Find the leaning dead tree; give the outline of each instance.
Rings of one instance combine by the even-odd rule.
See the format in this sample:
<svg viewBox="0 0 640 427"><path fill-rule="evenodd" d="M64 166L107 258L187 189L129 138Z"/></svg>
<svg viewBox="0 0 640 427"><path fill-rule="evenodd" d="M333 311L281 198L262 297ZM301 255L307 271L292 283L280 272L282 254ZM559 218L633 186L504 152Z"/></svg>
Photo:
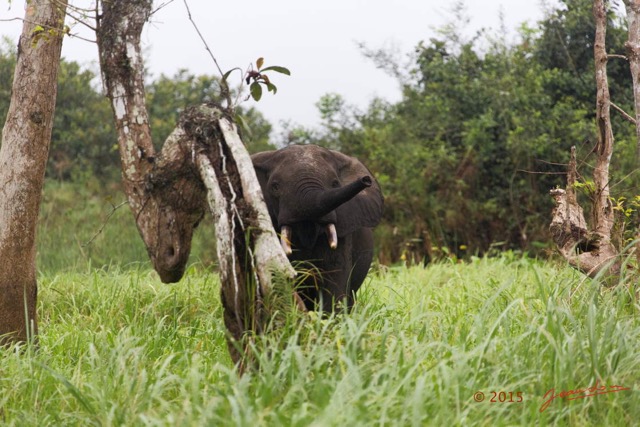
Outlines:
<svg viewBox="0 0 640 427"><path fill-rule="evenodd" d="M577 200L575 186L577 173L576 169L575 148L572 148L566 189L555 189L550 191L556 203L550 227L553 239L562 254L572 266L592 277L601 274L614 277L619 274L621 266L619 254L611 240L611 235L614 222L614 210L610 199L609 174L609 166L613 150L614 141L610 118L610 108L611 104L606 70L608 58L605 45L607 20L605 0L595 0L593 10L596 27L594 48L595 70L597 90L596 104L597 143L594 150L596 161L593 178L595 188L592 209L592 215L589 227Z"/></svg>
<svg viewBox="0 0 640 427"><path fill-rule="evenodd" d="M153 265L163 282L176 282L182 277L189 254L193 231L203 216L206 208L210 210L216 224L217 250L220 268L225 323L230 333L229 348L234 361L241 361L246 335L261 332L266 321L262 305L273 284L274 276L293 277L294 273L273 229L250 158L227 111L216 105L204 105L191 108L186 111L160 151L156 152L152 142L145 99L143 63L140 44L141 32L152 11L152 0L113 0L102 2L102 12L97 23L97 37L103 81L111 103L116 124L124 185L131 209Z"/></svg>

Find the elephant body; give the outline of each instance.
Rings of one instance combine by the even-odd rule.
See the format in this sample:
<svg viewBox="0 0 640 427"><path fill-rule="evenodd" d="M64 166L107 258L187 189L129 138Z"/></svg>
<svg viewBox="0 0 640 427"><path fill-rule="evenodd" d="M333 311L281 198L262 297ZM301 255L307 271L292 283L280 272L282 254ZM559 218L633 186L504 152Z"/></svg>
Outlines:
<svg viewBox="0 0 640 427"><path fill-rule="evenodd" d="M379 186L368 169L355 158L314 145L293 145L282 149L254 154L252 159L274 227L280 235L283 248L293 263L299 262L306 270L305 278L298 291L308 309L333 310L340 301L349 309L353 304L356 292L366 277L373 258L373 228L380 221L383 207L383 197Z"/></svg>

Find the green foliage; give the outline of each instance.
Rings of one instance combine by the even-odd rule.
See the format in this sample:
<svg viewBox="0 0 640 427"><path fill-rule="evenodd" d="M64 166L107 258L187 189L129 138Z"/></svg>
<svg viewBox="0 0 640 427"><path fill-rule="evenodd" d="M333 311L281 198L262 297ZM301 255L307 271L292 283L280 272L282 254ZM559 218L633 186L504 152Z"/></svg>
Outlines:
<svg viewBox="0 0 640 427"><path fill-rule="evenodd" d="M67 180L74 179L83 180L90 176L109 181L116 181L120 175L116 139L111 110L105 97L94 86L97 76L91 71L82 69L78 63L63 60L60 64L55 115L47 171L47 177L59 180ZM16 60L14 49L9 46L9 42L5 40L4 47L0 48L0 118L4 122L11 97L11 88Z"/></svg>
<svg viewBox="0 0 640 427"><path fill-rule="evenodd" d="M275 144L318 143L359 157L380 180L385 196L385 218L376 231L379 257L383 263L428 261L435 258L464 258L506 248L536 255L549 254L548 224L553 203L548 190L565 184L565 166L571 145L577 145L581 183L586 191L594 158L590 155L595 145L593 51L594 28L590 0L564 0L534 27L522 25L516 42L507 44L505 35L486 32L464 37L467 20L462 2L455 2L453 23L445 25L432 39L418 43L409 64L397 63L395 52L365 52L376 64L396 77L402 86L402 99L394 104L376 98L363 112L351 107L340 94L327 94L316 103L323 123L313 130L285 122ZM119 171L115 139L108 105L92 86L95 75L63 61L48 176L63 180L90 181L93 175L106 182L116 181ZM220 100L220 91L236 68L219 79L212 76L195 76L183 70L171 77L162 76L148 85L150 119L154 142L159 146L172 130L180 112L188 105ZM637 138L633 127L612 109L612 121L616 141L611 166L612 196L632 201L640 192L640 177L636 155ZM236 107L237 121L250 152L272 149L271 126L256 109ZM627 62L614 57L608 62L609 80L613 101L628 112L633 112L631 80ZM268 73L290 74L286 67L266 66L261 58L242 76L255 100L261 98L264 90L276 92ZM0 114L6 114L15 55L6 47L0 51ZM624 55L625 24L612 12L607 33L608 52ZM638 214L622 215L629 206L617 210L626 223L620 226L620 245L638 225ZM579 196L588 202L589 192L583 191Z"/></svg>
<svg viewBox="0 0 640 427"><path fill-rule="evenodd" d="M84 179L91 175L103 180L114 181L119 178L119 158L116 147L116 139L111 110L105 97L94 87L96 76L92 71L81 69L79 63L64 61L60 62L56 106L49 157L46 173L47 177L59 180ZM0 48L0 118L4 122L11 97L11 88L16 60L13 48ZM5 47L10 44L5 41Z"/></svg>
<svg viewBox="0 0 640 427"><path fill-rule="evenodd" d="M457 4L457 22L443 28L438 37L417 45L408 73L400 74L401 65L383 64L403 85L403 98L394 105L375 99L364 112L353 110L340 96L326 95L317 105L324 124L319 132L307 132L310 141L342 150L360 158L380 180L385 196L385 219L377 229L380 257L385 263L406 259L418 261L447 256L463 257L485 253L497 247L541 254L549 243L548 226L553 205L548 190L565 184L565 166L571 145L577 145L579 159L587 181L592 160L589 156L596 141L594 117L595 81L593 74L593 46L594 30L590 0L567 0L535 28L522 27L518 43L508 45L503 38L480 34L469 40L459 33L464 27L463 9ZM614 129L617 140L612 166L612 181L623 196L632 197L639 193L634 128L612 110ZM613 101L632 112L632 88L628 65L616 58L610 60L609 79ZM607 37L611 53L624 53L625 30L612 14ZM366 54L375 61L388 61L394 54L370 52Z"/></svg>
<svg viewBox="0 0 640 427"><path fill-rule="evenodd" d="M120 163L112 112L107 99L95 88L96 76L92 71L82 69L78 63L74 62L61 61L59 70L57 99L47 172L47 176L59 180L86 180L90 176L113 182L120 178Z"/></svg>
<svg viewBox="0 0 640 427"><path fill-rule="evenodd" d="M268 76L264 72L271 71L286 75L291 75L290 71L286 68L281 66L271 66L264 68L262 68L264 64L264 58L261 57L256 60L256 69L251 69L246 73L245 80L246 84L250 86L250 95L255 101L259 101L262 96L262 84L266 87L269 92L273 92L274 96L277 92L277 87L273 84ZM223 80L225 81L234 69L232 69L223 75Z"/></svg>
<svg viewBox="0 0 640 427"><path fill-rule="evenodd" d="M152 138L157 148L161 147L164 141L175 127L180 114L186 107L202 103L219 101L219 93L220 89L216 78L208 75L195 76L182 68L171 77L163 75L148 84L146 88L150 123L152 132Z"/></svg>
<svg viewBox="0 0 640 427"><path fill-rule="evenodd" d="M640 396L637 391L637 373L640 366L640 307L631 287L606 292L598 282L584 279L571 269L518 258L508 253L498 259L474 259L469 263L435 263L427 268L396 268L379 271L365 286L356 310L348 315L322 317L314 314L291 316L281 328L258 342L260 369L239 377L228 357L216 276L191 267L180 285L163 285L145 268L126 272L114 267L103 270L80 269L64 273L42 272L39 281L40 334L38 351L30 347L6 349L0 359L0 397L3 425L150 425L159 426L190 425L254 426L287 425L479 425L629 425L640 416ZM563 391L592 386L597 382L601 385L619 385L633 389L571 401L556 398L544 412L539 412L547 390ZM522 392L522 403L490 403L491 392ZM475 393L484 392L486 401L474 402Z"/></svg>
<svg viewBox="0 0 640 427"><path fill-rule="evenodd" d="M16 61L15 49L11 45L11 41L7 38L3 37L0 41L0 122L4 126L8 112L9 104L11 97L13 78ZM0 146L2 142L0 137Z"/></svg>

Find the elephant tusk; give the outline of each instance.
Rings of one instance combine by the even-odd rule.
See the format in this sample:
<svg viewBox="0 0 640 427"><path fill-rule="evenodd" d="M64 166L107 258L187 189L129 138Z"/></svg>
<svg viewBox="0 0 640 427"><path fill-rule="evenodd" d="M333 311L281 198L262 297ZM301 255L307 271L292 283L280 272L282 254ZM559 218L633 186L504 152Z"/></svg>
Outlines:
<svg viewBox="0 0 640 427"><path fill-rule="evenodd" d="M281 229L280 239L281 245L286 255L291 255L292 253L291 242L291 233L292 235L291 228L288 226L282 226Z"/></svg>
<svg viewBox="0 0 640 427"><path fill-rule="evenodd" d="M334 223L333 225L332 223L327 225L327 232L329 244L330 248L335 250L338 246L338 241L336 229Z"/></svg>

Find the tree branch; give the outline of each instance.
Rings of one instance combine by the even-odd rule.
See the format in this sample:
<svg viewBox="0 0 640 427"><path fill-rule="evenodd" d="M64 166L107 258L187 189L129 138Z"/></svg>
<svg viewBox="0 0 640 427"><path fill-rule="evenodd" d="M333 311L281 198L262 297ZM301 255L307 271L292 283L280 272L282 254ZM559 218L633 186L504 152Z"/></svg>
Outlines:
<svg viewBox="0 0 640 427"><path fill-rule="evenodd" d="M614 103L610 102L611 107L612 107L622 115L624 119L625 119L636 126L637 123L636 119L635 119L627 113L620 107Z"/></svg>
<svg viewBox="0 0 640 427"><path fill-rule="evenodd" d="M187 13L189 21L191 22L199 37L203 43L206 49L214 63L222 78L224 74L218 62L213 53L209 47L204 37L200 31L197 25L193 19L187 0L183 0ZM227 81L221 80L220 84L221 90L221 94L227 103L227 108L231 109L233 106Z"/></svg>

